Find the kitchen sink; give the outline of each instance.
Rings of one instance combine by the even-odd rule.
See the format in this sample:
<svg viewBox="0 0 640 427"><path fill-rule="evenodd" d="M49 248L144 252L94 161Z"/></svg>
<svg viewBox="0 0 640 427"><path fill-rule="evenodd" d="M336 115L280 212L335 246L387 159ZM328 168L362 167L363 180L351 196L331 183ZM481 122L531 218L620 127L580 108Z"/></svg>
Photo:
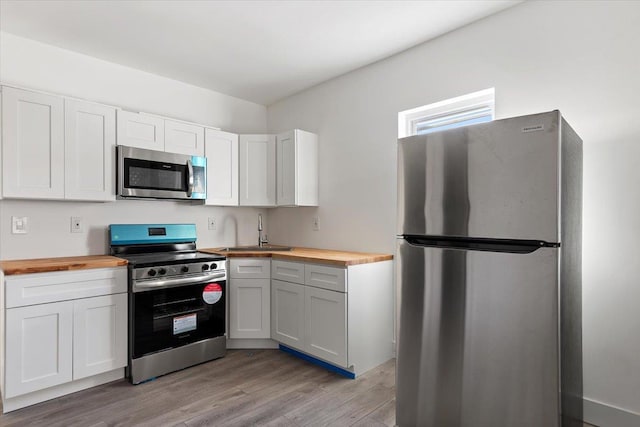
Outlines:
<svg viewBox="0 0 640 427"><path fill-rule="evenodd" d="M253 252L258 251L290 251L294 248L290 247L280 246L270 246L266 245L261 247L259 246L252 246L230 247L225 248L218 250L221 252L226 252L245 251L249 252L249 251Z"/></svg>

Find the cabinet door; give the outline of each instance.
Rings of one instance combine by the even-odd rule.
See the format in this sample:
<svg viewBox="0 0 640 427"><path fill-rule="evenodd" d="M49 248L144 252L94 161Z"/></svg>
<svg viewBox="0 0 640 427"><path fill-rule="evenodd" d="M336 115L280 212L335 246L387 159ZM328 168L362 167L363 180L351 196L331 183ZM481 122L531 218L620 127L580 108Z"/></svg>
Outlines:
<svg viewBox="0 0 640 427"><path fill-rule="evenodd" d="M347 367L346 294L312 287L305 286L305 352L341 366Z"/></svg>
<svg viewBox="0 0 640 427"><path fill-rule="evenodd" d="M118 294L75 300L73 308L74 314L73 322L74 328L73 355L73 379L76 380L123 367L127 364L127 293Z"/></svg>
<svg viewBox="0 0 640 427"><path fill-rule="evenodd" d="M312 133L296 129L296 130L283 133L277 136L277 204L287 206L318 206L318 136Z"/></svg>
<svg viewBox="0 0 640 427"><path fill-rule="evenodd" d="M165 151L164 124L164 119L158 117L132 112L118 110L117 117L117 144L122 145L146 149L161 151Z"/></svg>
<svg viewBox="0 0 640 427"><path fill-rule="evenodd" d="M229 298L230 302L230 338L270 338L270 286L269 279L230 279L230 294Z"/></svg>
<svg viewBox="0 0 640 427"><path fill-rule="evenodd" d="M205 155L204 134L204 129L202 126L165 119L164 123L165 129L165 151L169 152L201 157Z"/></svg>
<svg viewBox="0 0 640 427"><path fill-rule="evenodd" d="M277 167L276 183L277 189L277 205L291 206L296 204L296 166L296 148L295 135L294 131L290 131L277 136L277 150L276 148L277 159L276 163Z"/></svg>
<svg viewBox="0 0 640 427"><path fill-rule="evenodd" d="M210 129L205 129L205 154L207 158L207 197L205 203L209 205L228 206L237 206L239 202L238 184L239 180L238 170L239 152L238 135L218 130Z"/></svg>
<svg viewBox="0 0 640 427"><path fill-rule="evenodd" d="M276 202L275 186L276 176L276 162L275 155L276 149L275 136L271 135L240 135L239 139L240 149L240 205L253 206L275 206Z"/></svg>
<svg viewBox="0 0 640 427"><path fill-rule="evenodd" d="M304 302L304 293L305 287L302 285L280 281L281 280L272 280L271 285L272 298L271 323L271 338L291 347L304 350L304 327L305 323Z"/></svg>
<svg viewBox="0 0 640 427"><path fill-rule="evenodd" d="M10 309L6 309L6 340L5 393L4 398L9 398L68 382L72 380L72 363L73 301L37 305Z"/></svg>
<svg viewBox="0 0 640 427"><path fill-rule="evenodd" d="M2 109L3 193L4 197L27 198L60 199L64 198L64 157L63 98L54 96L7 87L3 87Z"/></svg>
<svg viewBox="0 0 640 427"><path fill-rule="evenodd" d="M65 99L65 199L104 201L115 200L115 156L116 134L116 108L77 100Z"/></svg>

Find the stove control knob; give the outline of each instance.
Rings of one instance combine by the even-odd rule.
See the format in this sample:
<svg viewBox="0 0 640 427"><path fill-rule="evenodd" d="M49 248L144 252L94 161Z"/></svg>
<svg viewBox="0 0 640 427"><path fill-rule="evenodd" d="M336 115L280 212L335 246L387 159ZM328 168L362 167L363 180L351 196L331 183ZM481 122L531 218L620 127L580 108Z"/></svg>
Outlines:
<svg viewBox="0 0 640 427"><path fill-rule="evenodd" d="M158 273L160 274L158 275L162 275L166 274L166 269L162 268L161 268Z"/></svg>
<svg viewBox="0 0 640 427"><path fill-rule="evenodd" d="M211 265L211 270L216 270L217 268L217 264L213 263Z"/></svg>
<svg viewBox="0 0 640 427"><path fill-rule="evenodd" d="M183 273L187 273L189 271L189 267L187 266L182 266L181 271Z"/></svg>
<svg viewBox="0 0 640 427"><path fill-rule="evenodd" d="M207 264L203 264L201 268L202 268L202 271L206 271L209 270L209 266Z"/></svg>
<svg viewBox="0 0 640 427"><path fill-rule="evenodd" d="M150 269L148 272L148 276L151 276L152 277L156 275L156 271L154 269Z"/></svg>

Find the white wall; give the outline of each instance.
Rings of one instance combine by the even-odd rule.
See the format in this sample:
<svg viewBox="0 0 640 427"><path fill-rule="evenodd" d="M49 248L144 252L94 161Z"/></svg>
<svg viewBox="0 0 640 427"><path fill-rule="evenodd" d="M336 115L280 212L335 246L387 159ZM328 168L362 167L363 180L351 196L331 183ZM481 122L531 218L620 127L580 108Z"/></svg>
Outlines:
<svg viewBox="0 0 640 427"><path fill-rule="evenodd" d="M396 181L397 112L494 86L498 118L558 109L584 140L584 237L583 262L584 397L639 414L640 406L640 246L636 243L640 233L640 102L640 2L555 1L525 3L377 63L319 85L268 107L268 121L270 133L296 127L319 133L320 167L320 207L315 209L278 209L269 213L271 232L280 243L368 251L394 252ZM593 422L605 425L624 425L624 421L602 420L594 412L603 408L596 403L585 410ZM321 231L312 231L312 216L320 215Z"/></svg>
<svg viewBox="0 0 640 427"><path fill-rule="evenodd" d="M266 107L180 82L33 41L2 32L0 36L0 82L101 102L137 111L144 111L218 127L229 131L241 133L263 133L266 128ZM145 223L194 222L198 227L198 247L208 247L255 243L257 239L257 213L265 211L247 208L227 208L192 206L184 202L134 201L130 200L100 203L0 200L0 258L9 259L96 254L105 254L108 246L106 228L109 223ZM30 231L25 235L11 235L11 219L12 215L29 217ZM70 219L71 215L83 217L86 232L79 234L70 234ZM218 225L216 231L207 230L208 216L215 216Z"/></svg>

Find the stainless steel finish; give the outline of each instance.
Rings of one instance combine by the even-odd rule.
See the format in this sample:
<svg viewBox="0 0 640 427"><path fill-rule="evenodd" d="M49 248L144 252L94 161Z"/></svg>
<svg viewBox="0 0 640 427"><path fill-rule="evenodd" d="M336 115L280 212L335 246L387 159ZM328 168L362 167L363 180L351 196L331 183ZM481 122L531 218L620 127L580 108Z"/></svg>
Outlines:
<svg viewBox="0 0 640 427"><path fill-rule="evenodd" d="M560 159L560 112L546 113L496 121L438 133L400 139L398 155L398 217L397 234L442 235L516 239L532 239L559 243L558 211L560 202L558 190Z"/></svg>
<svg viewBox="0 0 640 427"><path fill-rule="evenodd" d="M226 354L226 335L205 340L179 347L163 351L131 360L131 380L134 385L149 379L194 365L222 357Z"/></svg>
<svg viewBox="0 0 640 427"><path fill-rule="evenodd" d="M167 265L156 265L149 267L138 267L133 269L132 278L135 281L147 279L159 279L173 277L184 277L198 274L203 278L214 273L226 271L226 264L224 260L217 261L195 262L190 263ZM164 275L158 275L161 269L165 270ZM186 267L189 271L185 273L182 269Z"/></svg>
<svg viewBox="0 0 640 427"><path fill-rule="evenodd" d="M262 219L262 215L260 214L258 214L258 246L261 247L263 246L263 241L262 234L263 228Z"/></svg>
<svg viewBox="0 0 640 427"><path fill-rule="evenodd" d="M398 427L413 426L493 427L497 426L552 427L559 425L558 334L558 295L557 280L559 248L542 248L528 254L519 254L416 247L399 239L400 317L397 360L397 403L396 420Z"/></svg>
<svg viewBox="0 0 640 427"><path fill-rule="evenodd" d="M124 158L133 158L152 161L179 164L186 164L191 161L191 156L180 154L149 150L119 145L117 147L117 199L136 198L156 198L179 199L189 199L186 192L178 191L140 189L127 188L123 185L125 181ZM193 182L193 167L190 171L191 184Z"/></svg>
<svg viewBox="0 0 640 427"><path fill-rule="evenodd" d="M582 351L582 259L581 255L582 243L582 162L583 158L582 141L572 128L562 119L561 124L561 201L560 224L562 239L560 274L560 307L561 393L563 425L568 426L582 427L583 412Z"/></svg>
<svg viewBox="0 0 640 427"><path fill-rule="evenodd" d="M188 178L188 182L187 197L191 197L194 187L194 174L193 167L191 159L189 159L188 161L187 159Z"/></svg>
<svg viewBox="0 0 640 427"><path fill-rule="evenodd" d="M398 213L398 239L399 326L397 356L397 425L437 427L532 426L583 426L581 263L582 231L582 140L556 111L399 140ZM447 243L460 241L443 237L531 240L557 244L558 248L544 247L525 254L476 250L446 248ZM413 247L401 235L430 235L440 247Z"/></svg>
<svg viewBox="0 0 640 427"><path fill-rule="evenodd" d="M226 280L226 273L224 272L216 272L212 274L205 274L192 276L161 279L153 279L138 281L133 281L132 286L132 291L135 293L140 292L181 286L202 283L213 280Z"/></svg>
<svg viewBox="0 0 640 427"><path fill-rule="evenodd" d="M275 246L263 245L261 246L253 246L233 247L229 247L221 249L217 252L244 251L292 251L293 247Z"/></svg>

